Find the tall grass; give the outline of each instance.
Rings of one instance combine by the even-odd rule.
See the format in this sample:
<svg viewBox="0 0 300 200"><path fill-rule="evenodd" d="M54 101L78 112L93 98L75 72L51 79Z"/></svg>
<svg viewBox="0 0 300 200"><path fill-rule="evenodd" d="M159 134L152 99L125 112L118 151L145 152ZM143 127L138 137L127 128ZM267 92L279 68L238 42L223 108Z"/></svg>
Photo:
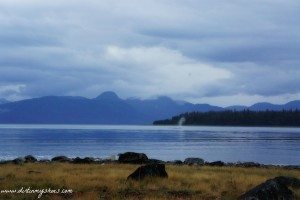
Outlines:
<svg viewBox="0 0 300 200"><path fill-rule="evenodd" d="M127 176L136 169L138 165L109 164L103 165L91 164L83 165L53 163L45 164L35 164L13 165L0 165L0 190L7 189L15 189L31 187L33 189L42 189L46 188L59 189L63 188L72 189L74 192L70 195L56 194L44 194L41 199L52 199L56 200L65 199L163 199L235 199L244 192L266 180L278 176L291 176L300 178L300 170L290 170L279 168L271 168L267 169L261 168L216 167L184 166L179 166L167 165L166 168L169 178L165 179L155 178L149 178L140 182L132 181L126 181ZM0 194L0 199L37 199L37 194ZM294 190L299 199L300 190Z"/></svg>

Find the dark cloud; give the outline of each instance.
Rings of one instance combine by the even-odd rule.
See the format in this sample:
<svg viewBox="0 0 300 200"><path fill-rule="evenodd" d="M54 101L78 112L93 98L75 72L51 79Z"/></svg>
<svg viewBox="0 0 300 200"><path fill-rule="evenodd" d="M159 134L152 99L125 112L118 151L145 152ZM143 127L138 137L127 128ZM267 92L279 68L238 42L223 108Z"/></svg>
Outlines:
<svg viewBox="0 0 300 200"><path fill-rule="evenodd" d="M261 100L282 101L300 97L299 79L300 71L300 29L298 25L300 3L292 0L282 1L260 0L250 1L206 1L202 0L172 1L167 0L151 1L140 1L136 0L126 1L92 1L88 3L80 0L43 2L35 0L24 1L18 0L0 1L0 98L18 99L48 95L81 95L93 97L106 90L114 90L123 97L138 96L145 97L164 95L189 100L210 101L217 104L226 104L237 99L245 103Z"/></svg>

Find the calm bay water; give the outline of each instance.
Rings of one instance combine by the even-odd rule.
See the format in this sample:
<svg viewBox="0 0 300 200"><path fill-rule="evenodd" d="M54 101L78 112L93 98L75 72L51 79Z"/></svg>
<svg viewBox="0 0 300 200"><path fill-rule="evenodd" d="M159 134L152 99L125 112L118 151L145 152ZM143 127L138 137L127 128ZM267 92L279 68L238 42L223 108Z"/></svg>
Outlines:
<svg viewBox="0 0 300 200"><path fill-rule="evenodd" d="M92 125L0 125L0 159L10 159L30 154L40 158L49 158L59 155L65 155L70 157L74 157L78 156L83 157L88 156L104 158L124 152L128 151L141 152L146 153L148 157L165 160L184 159L188 157L200 157L208 161L220 160L229 162L244 161L253 161L267 164L300 165L300 128L280 128L246 127L220 127L204 126L200 127L158 126L114 126Z"/></svg>

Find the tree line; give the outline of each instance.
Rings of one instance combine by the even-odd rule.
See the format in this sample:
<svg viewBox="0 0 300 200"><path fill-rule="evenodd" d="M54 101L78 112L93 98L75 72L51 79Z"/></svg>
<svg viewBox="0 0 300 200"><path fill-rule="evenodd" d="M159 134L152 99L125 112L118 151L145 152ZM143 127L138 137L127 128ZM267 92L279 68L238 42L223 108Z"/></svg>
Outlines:
<svg viewBox="0 0 300 200"><path fill-rule="evenodd" d="M228 110L226 111L221 111L199 112L189 112L185 113L175 116L170 119L160 120L152 122L155 125L178 125L179 121L183 122L183 125L209 125L232 126L300 126L300 110L293 110L271 111L268 110L264 111L252 111L248 110L238 111L232 111Z"/></svg>

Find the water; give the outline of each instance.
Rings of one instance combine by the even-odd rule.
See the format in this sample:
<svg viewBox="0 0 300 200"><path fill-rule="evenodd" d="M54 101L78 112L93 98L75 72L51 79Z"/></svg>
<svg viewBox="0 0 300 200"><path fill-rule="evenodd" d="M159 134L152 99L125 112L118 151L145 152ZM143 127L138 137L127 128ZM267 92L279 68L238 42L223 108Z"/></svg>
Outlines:
<svg viewBox="0 0 300 200"><path fill-rule="evenodd" d="M41 159L61 155L72 157L78 156L83 157L88 156L104 158L124 152L128 151L141 152L146 153L149 157L164 160L173 160L178 159L182 160L188 157L200 157L208 161L222 160L227 162L246 161L252 161L267 164L296 165L300 165L300 128L279 128L245 127L212 127L206 126L198 127L176 126L113 126L91 125L0 125L0 159L10 159L31 154Z"/></svg>

